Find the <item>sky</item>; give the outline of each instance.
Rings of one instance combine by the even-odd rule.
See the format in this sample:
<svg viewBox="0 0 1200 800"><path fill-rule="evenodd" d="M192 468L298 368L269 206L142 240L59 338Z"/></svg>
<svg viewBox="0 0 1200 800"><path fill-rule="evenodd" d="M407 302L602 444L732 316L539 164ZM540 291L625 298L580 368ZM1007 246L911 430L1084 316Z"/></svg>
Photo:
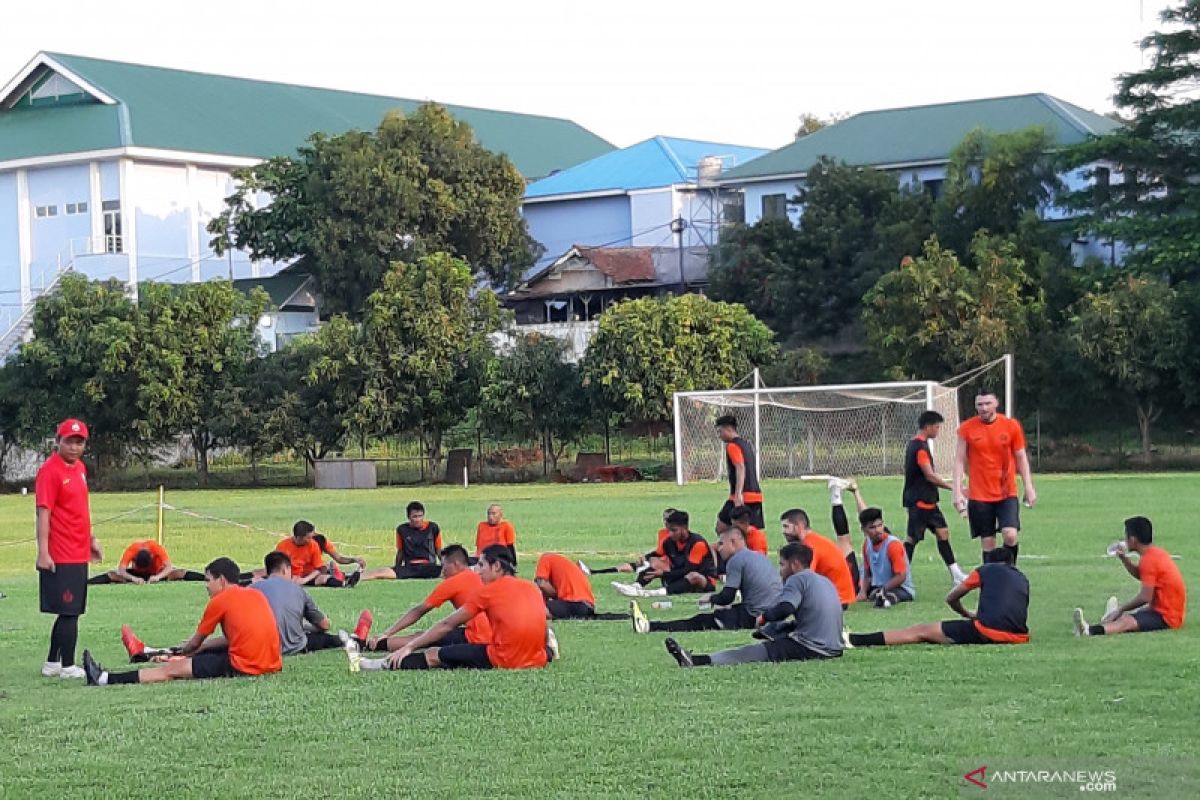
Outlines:
<svg viewBox="0 0 1200 800"><path fill-rule="evenodd" d="M1136 41L1155 28L1162 0L907 0L812 1L610 0L598 4L564 0L466 0L434 2L339 0L208 0L190 3L134 0L60 0L50 6L8 3L1 15L0 82L5 82L39 51L47 50L193 70L570 118L620 147L661 135L776 148L792 140L800 113L829 114L1042 91L1101 113L1111 110L1115 76L1144 64Z"/></svg>

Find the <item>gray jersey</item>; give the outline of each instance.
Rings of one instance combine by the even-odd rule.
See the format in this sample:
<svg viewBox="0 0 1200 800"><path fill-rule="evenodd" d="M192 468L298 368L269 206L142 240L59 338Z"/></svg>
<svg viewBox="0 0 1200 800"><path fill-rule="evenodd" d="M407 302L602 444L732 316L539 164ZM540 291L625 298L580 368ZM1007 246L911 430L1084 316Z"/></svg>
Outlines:
<svg viewBox="0 0 1200 800"><path fill-rule="evenodd" d="M276 620L281 643L282 655L292 655L303 651L307 644L307 634L303 624L305 619L314 626L319 625L326 617L303 588L289 580L281 577L273 576L254 584L250 587L265 594Z"/></svg>
<svg viewBox="0 0 1200 800"><path fill-rule="evenodd" d="M777 569L766 556L744 547L734 554L726 563L725 586L740 590L743 604L752 615L757 616L777 604L782 587L782 583Z"/></svg>
<svg viewBox="0 0 1200 800"><path fill-rule="evenodd" d="M792 604L795 608L795 628L789 635L796 642L816 652L829 656L839 656L843 649L841 634L843 623L843 610L835 586L828 579L809 570L803 570L792 575L784 582L779 601Z"/></svg>

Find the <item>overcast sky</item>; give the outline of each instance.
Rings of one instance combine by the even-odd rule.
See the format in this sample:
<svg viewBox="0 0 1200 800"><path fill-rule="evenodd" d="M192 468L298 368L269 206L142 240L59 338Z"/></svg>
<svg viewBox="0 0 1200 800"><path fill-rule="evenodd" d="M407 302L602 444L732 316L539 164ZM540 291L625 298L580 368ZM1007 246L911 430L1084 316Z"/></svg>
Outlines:
<svg viewBox="0 0 1200 800"><path fill-rule="evenodd" d="M196 70L570 118L621 147L657 134L774 147L790 142L800 112L827 114L981 97L1042 91L1100 112L1110 110L1116 75L1142 66L1136 41L1155 27L1162 0L908 0L772 0L607 0L597 3L550 0L403 2L344 0L205 0L198 2L61 0L50 5L5 3L0 68L4 83L41 49Z"/></svg>

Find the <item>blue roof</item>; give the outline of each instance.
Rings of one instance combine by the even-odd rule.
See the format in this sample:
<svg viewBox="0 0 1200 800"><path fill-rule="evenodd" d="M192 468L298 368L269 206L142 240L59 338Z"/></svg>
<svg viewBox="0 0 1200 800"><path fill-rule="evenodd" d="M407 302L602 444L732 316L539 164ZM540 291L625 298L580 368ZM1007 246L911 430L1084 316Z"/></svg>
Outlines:
<svg viewBox="0 0 1200 800"><path fill-rule="evenodd" d="M643 142L599 156L529 184L525 194L526 199L604 192L616 192L663 187L695 180L699 161L708 156L723 157L723 170L728 170L766 153L767 149L709 142L656 136Z"/></svg>

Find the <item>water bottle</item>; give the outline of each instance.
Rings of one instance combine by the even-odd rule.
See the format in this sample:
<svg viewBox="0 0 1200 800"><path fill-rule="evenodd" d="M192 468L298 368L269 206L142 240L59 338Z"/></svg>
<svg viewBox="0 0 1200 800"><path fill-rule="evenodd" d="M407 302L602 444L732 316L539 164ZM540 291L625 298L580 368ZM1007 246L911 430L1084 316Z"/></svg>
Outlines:
<svg viewBox="0 0 1200 800"><path fill-rule="evenodd" d="M668 609L672 608L673 603L670 601L656 601L651 604L652 609Z"/></svg>

